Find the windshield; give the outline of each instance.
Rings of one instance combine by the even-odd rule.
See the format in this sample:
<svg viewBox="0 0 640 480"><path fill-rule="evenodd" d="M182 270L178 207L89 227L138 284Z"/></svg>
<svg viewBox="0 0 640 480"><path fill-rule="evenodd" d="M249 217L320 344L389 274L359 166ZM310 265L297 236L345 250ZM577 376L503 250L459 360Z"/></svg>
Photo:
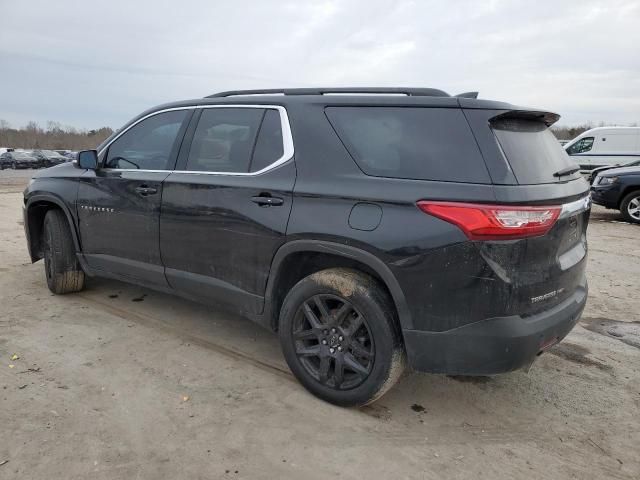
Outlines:
<svg viewBox="0 0 640 480"><path fill-rule="evenodd" d="M13 152L13 153L16 158L23 159L28 159L32 158L31 155L28 154L24 152Z"/></svg>

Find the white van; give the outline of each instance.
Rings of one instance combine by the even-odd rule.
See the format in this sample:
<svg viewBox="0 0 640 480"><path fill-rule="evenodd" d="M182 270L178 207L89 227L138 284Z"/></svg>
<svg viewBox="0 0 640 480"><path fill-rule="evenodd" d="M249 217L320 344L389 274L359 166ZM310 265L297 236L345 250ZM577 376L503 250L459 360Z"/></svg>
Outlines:
<svg viewBox="0 0 640 480"><path fill-rule="evenodd" d="M619 165L625 164L640 158L640 127L597 127L589 130L579 135L564 146L565 150L580 167L584 172L600 166Z"/></svg>

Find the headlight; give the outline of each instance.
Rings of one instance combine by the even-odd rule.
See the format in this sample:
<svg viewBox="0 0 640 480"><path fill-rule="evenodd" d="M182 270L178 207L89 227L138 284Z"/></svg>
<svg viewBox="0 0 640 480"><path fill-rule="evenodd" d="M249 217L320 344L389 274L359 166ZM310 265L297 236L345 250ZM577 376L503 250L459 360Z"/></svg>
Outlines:
<svg viewBox="0 0 640 480"><path fill-rule="evenodd" d="M599 185L609 185L614 183L618 181L618 177L614 176L604 176L600 178Z"/></svg>

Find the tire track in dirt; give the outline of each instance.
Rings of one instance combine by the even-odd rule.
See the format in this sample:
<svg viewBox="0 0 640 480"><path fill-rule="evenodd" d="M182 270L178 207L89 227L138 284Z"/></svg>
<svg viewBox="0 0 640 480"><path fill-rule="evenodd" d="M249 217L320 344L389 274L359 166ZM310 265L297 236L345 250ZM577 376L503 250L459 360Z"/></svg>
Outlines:
<svg viewBox="0 0 640 480"><path fill-rule="evenodd" d="M75 295L97 306L103 311L127 321L132 321L138 324L159 329L167 333L175 335L192 344L209 349L226 356L234 360L248 363L255 367L268 372L292 382L296 382L291 372L278 366L250 356L244 353L184 332L158 319L151 316L139 313L135 313L102 301L82 293L79 293Z"/></svg>

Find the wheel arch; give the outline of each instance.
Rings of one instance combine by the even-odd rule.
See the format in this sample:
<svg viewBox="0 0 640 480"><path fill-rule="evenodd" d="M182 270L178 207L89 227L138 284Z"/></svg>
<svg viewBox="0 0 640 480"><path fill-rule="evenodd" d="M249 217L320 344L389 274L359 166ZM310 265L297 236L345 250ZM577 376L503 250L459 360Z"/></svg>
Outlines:
<svg viewBox="0 0 640 480"><path fill-rule="evenodd" d="M292 286L307 275L326 268L341 267L355 268L376 278L388 292L394 303L401 329L412 329L412 321L405 297L400 286L392 272L381 260L371 253L356 247L327 241L315 240L295 240L281 246L274 256L271 267L265 294L265 302L264 319L266 326L275 331L278 327L279 312L284 298ZM301 263L295 260L310 260Z"/></svg>
<svg viewBox="0 0 640 480"><path fill-rule="evenodd" d="M24 223L30 257L33 263L43 258L42 241L42 236L45 216L48 210L53 209L59 209L64 213L72 236L76 252L81 252L80 243L78 234L74 219L68 207L63 200L51 194L38 194L29 197L25 204L25 214Z"/></svg>

